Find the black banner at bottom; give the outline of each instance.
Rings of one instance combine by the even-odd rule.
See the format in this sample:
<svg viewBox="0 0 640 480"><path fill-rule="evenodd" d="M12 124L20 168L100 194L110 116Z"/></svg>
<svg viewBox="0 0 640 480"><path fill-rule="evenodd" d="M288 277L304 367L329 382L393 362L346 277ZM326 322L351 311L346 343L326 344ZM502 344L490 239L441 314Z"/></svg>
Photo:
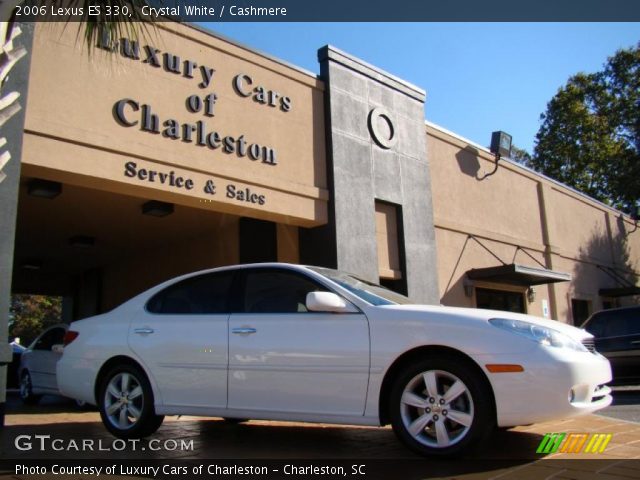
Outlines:
<svg viewBox="0 0 640 480"><path fill-rule="evenodd" d="M504 479L547 478L560 474L562 478L585 479L603 475L610 479L640 479L640 460L630 459L587 460L577 457L571 460L541 460L417 459L392 460L344 459L193 459L186 460L170 459L138 460L117 459L111 460L56 460L50 459L0 460L0 475L8 475L14 478L67 475L98 479L114 476L159 479L212 479L216 478L233 479L259 478L267 480L323 478L331 480L349 478L356 480L391 479L444 479L457 478L481 479L499 477Z"/></svg>

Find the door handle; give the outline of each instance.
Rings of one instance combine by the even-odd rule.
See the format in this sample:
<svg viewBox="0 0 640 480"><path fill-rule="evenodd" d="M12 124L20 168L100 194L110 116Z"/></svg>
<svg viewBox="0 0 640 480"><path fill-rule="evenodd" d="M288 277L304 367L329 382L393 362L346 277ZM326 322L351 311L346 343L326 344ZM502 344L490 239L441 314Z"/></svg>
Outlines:
<svg viewBox="0 0 640 480"><path fill-rule="evenodd" d="M640 344L640 340L636 341L633 341L629 343L636 345L634 344Z"/></svg>
<svg viewBox="0 0 640 480"><path fill-rule="evenodd" d="M236 334L245 335L256 333L258 331L254 328L246 327L242 327L240 328L236 328L232 329L232 333Z"/></svg>
<svg viewBox="0 0 640 480"><path fill-rule="evenodd" d="M142 335L150 334L154 333L154 329L150 328L151 327L146 327L142 328L138 328L134 329L134 333Z"/></svg>

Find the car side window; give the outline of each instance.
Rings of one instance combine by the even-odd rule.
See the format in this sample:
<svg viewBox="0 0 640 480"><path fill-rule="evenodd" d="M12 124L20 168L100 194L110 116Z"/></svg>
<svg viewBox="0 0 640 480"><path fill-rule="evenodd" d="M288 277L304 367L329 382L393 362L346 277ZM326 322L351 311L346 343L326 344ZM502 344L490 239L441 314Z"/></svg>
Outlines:
<svg viewBox="0 0 640 480"><path fill-rule="evenodd" d="M635 308L629 310L625 313L627 330L626 335L640 335L640 309Z"/></svg>
<svg viewBox="0 0 640 480"><path fill-rule="evenodd" d="M599 338L605 336L605 332L606 322L607 319L605 315L595 315L589 322L586 327L586 330L594 336Z"/></svg>
<svg viewBox="0 0 640 480"><path fill-rule="evenodd" d="M229 313L229 298L233 276L233 272L217 272L219 273L208 274L192 277L172 285L153 296L147 304L147 309L150 313L159 314L214 314Z"/></svg>
<svg viewBox="0 0 640 480"><path fill-rule="evenodd" d="M41 336L37 341L33 348L35 350L50 350L54 345L63 343L65 332L64 328L55 328L48 331Z"/></svg>
<svg viewBox="0 0 640 480"><path fill-rule="evenodd" d="M305 276L296 272L273 269L261 269L247 272L245 284L244 313L297 313L308 312L306 305L306 299L307 293L317 291L328 291L325 287Z"/></svg>
<svg viewBox="0 0 640 480"><path fill-rule="evenodd" d="M630 335L627 316L623 314L618 314L614 316L611 316L606 324L605 333L605 337L614 337Z"/></svg>

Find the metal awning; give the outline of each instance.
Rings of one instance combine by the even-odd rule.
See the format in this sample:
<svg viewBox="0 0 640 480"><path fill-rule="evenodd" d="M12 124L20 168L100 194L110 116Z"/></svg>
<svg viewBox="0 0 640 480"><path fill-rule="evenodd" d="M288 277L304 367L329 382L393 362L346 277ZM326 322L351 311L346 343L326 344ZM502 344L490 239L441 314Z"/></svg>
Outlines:
<svg viewBox="0 0 640 480"><path fill-rule="evenodd" d="M636 286L629 286L625 287L609 288L604 288L599 290L599 295L605 297L619 297L640 295L640 287Z"/></svg>
<svg viewBox="0 0 640 480"><path fill-rule="evenodd" d="M538 268L516 264L508 264L500 266L467 270L467 277L472 280L479 280L514 285L525 286L529 286L560 282L571 281L572 277L569 273L560 272L542 268Z"/></svg>

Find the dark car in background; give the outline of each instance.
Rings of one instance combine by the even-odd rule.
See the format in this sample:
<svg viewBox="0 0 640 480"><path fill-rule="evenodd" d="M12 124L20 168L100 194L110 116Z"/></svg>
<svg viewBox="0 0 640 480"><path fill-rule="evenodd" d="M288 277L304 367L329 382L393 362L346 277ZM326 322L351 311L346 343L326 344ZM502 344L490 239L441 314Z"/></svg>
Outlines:
<svg viewBox="0 0 640 480"><path fill-rule="evenodd" d="M610 361L613 373L613 383L619 385L640 384L640 306L634 306L603 310L595 313L585 321L582 327L595 336L595 349Z"/></svg>

